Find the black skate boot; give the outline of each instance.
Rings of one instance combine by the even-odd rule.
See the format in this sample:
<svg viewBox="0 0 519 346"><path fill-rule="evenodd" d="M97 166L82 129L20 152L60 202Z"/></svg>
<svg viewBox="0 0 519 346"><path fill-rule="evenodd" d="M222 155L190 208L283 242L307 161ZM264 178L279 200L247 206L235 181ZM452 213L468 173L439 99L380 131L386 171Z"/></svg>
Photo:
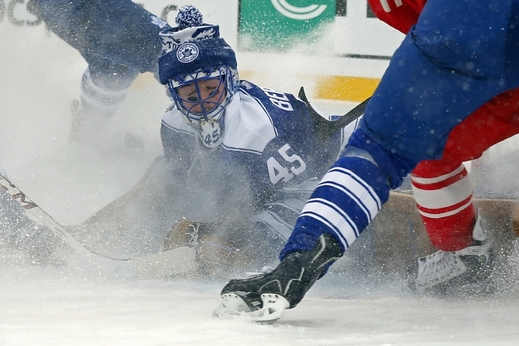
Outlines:
<svg viewBox="0 0 519 346"><path fill-rule="evenodd" d="M265 322L277 320L286 308L293 308L302 300L305 294L310 288L326 271L331 264L342 256L342 251L337 241L327 234L323 234L319 239L317 244L308 252L295 252L288 255L272 272L245 279L238 279L230 281L223 289L221 293L222 299L222 306L216 309L215 315L219 317L241 315L254 321Z"/></svg>

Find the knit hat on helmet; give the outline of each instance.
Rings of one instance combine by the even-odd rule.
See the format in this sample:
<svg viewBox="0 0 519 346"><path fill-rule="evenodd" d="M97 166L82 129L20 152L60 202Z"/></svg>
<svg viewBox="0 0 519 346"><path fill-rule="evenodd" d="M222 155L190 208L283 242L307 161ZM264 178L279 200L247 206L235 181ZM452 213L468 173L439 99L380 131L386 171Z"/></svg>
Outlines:
<svg viewBox="0 0 519 346"><path fill-rule="evenodd" d="M167 84L167 81L178 75L185 75L204 68L221 65L227 65L234 69L238 68L235 53L232 49L219 34L219 26L211 24L203 23L202 16L200 12L193 6L186 6L181 8L175 20L178 26L176 27L164 30L160 34L162 41L162 53L158 60L159 68L159 79L162 84Z"/></svg>

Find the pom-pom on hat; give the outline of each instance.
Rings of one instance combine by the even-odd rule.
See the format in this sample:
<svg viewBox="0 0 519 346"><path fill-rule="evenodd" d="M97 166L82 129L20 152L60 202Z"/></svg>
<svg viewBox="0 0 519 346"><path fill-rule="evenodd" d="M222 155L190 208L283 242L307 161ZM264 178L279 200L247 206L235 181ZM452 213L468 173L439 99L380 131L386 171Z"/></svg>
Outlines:
<svg viewBox="0 0 519 346"><path fill-rule="evenodd" d="M168 80L176 76L189 74L201 69L223 65L229 66L236 70L237 64L235 53L232 49L219 34L219 26L211 24L203 23L203 18L201 13L193 6L185 6L180 9L175 21L179 26L165 30L160 33L162 41L162 53L158 60L159 68L159 79L162 84L167 84Z"/></svg>

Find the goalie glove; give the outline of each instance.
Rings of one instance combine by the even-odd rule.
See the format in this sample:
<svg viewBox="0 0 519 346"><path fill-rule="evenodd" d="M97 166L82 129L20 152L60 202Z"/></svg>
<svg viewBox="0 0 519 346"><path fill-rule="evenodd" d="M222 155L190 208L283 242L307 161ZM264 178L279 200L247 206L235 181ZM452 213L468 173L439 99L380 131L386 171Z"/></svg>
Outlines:
<svg viewBox="0 0 519 346"><path fill-rule="evenodd" d="M218 235L218 227L217 223L205 223L182 219L175 224L169 232L164 242L164 251L187 246L195 249L196 253L197 271L191 274L196 277L207 277L205 276L227 278L232 270L241 269L250 262L248 255Z"/></svg>

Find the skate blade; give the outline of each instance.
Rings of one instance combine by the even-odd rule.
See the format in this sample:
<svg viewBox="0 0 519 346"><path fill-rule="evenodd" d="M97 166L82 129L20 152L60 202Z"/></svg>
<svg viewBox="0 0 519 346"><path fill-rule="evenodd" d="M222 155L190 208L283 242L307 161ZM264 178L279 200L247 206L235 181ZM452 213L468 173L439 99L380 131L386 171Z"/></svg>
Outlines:
<svg viewBox="0 0 519 346"><path fill-rule="evenodd" d="M249 307L239 295L232 293L222 294L222 303L214 311L213 316L220 318L235 318L248 321L262 323L272 323L278 320L289 306L289 302L283 297L279 295L266 293L261 295L261 298L263 302L263 307L257 310L251 311Z"/></svg>

